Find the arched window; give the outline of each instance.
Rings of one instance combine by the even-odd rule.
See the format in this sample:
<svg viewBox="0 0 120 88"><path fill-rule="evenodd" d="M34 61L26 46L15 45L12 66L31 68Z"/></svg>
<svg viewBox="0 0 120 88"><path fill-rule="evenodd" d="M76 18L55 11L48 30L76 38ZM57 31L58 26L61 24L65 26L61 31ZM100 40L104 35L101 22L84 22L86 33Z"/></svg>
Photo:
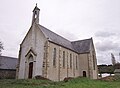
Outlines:
<svg viewBox="0 0 120 88"><path fill-rule="evenodd" d="M78 59L76 55L76 69L78 69Z"/></svg>
<svg viewBox="0 0 120 88"><path fill-rule="evenodd" d="M53 51L53 66L56 66L56 48L54 48Z"/></svg>
<svg viewBox="0 0 120 88"><path fill-rule="evenodd" d="M72 68L72 54L70 54L70 68Z"/></svg>
<svg viewBox="0 0 120 88"><path fill-rule="evenodd" d="M65 51L63 51L63 68L65 68Z"/></svg>
<svg viewBox="0 0 120 88"><path fill-rule="evenodd" d="M35 18L37 18L37 11L35 11Z"/></svg>

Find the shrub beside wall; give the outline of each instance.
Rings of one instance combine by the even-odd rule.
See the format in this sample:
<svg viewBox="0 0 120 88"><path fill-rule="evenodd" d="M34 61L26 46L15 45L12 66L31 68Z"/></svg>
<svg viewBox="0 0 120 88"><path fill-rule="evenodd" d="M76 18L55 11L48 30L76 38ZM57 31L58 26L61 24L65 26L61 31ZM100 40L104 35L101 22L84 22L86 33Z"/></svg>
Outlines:
<svg viewBox="0 0 120 88"><path fill-rule="evenodd" d="M0 79L15 79L16 75L16 70L10 69L0 69Z"/></svg>

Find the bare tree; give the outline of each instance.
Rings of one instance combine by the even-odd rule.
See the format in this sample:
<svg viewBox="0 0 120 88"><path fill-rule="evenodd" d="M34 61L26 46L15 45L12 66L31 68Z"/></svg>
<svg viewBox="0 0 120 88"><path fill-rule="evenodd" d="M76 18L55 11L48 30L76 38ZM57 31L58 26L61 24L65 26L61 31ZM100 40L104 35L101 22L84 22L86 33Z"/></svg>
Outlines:
<svg viewBox="0 0 120 88"><path fill-rule="evenodd" d="M111 60L113 65L117 64L116 63L115 57L114 56L112 52L111 54Z"/></svg>
<svg viewBox="0 0 120 88"><path fill-rule="evenodd" d="M0 40L0 57L2 53L2 50L4 49L3 44Z"/></svg>

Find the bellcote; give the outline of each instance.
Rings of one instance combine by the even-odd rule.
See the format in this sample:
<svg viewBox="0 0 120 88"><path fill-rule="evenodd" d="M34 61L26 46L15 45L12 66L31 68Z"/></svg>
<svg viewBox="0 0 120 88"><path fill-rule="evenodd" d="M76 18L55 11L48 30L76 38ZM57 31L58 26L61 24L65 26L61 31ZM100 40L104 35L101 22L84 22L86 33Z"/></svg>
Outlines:
<svg viewBox="0 0 120 88"><path fill-rule="evenodd" d="M32 21L32 25L35 21L38 25L39 23L39 14L40 10L37 6L37 3L35 7L33 10L33 14Z"/></svg>

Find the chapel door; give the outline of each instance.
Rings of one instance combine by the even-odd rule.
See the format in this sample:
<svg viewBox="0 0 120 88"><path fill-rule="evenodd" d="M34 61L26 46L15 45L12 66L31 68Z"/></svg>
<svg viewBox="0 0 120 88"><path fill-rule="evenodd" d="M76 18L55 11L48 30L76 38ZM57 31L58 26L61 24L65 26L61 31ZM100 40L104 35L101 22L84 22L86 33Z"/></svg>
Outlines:
<svg viewBox="0 0 120 88"><path fill-rule="evenodd" d="M30 62L29 65L29 71L28 78L32 79L30 78L32 78L33 70L33 62Z"/></svg>
<svg viewBox="0 0 120 88"><path fill-rule="evenodd" d="M86 71L83 71L83 77L86 77Z"/></svg>

